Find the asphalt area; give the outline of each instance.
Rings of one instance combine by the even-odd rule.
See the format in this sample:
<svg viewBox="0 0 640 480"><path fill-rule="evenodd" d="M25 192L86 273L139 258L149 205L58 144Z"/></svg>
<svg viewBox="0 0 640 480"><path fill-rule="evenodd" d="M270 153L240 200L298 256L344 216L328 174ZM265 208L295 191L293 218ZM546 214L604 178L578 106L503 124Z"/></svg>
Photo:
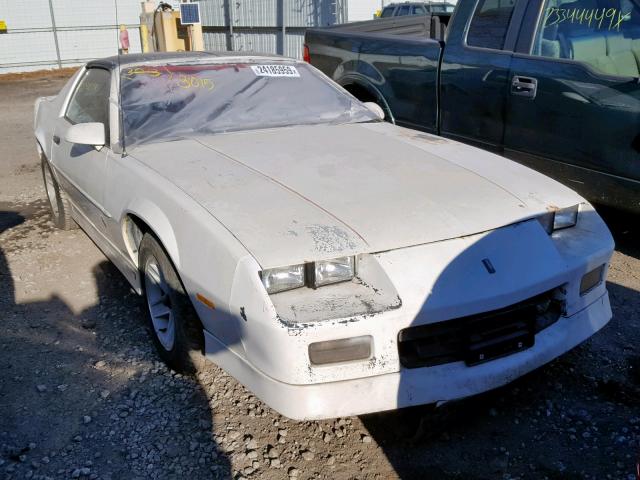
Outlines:
<svg viewBox="0 0 640 480"><path fill-rule="evenodd" d="M614 211L603 212L614 233L617 245L608 282L614 317L599 334L557 360L496 391L435 408L426 406L388 413L299 424L277 414L212 364L195 378L184 377L167 370L155 355L143 317L142 303L122 277L82 231L56 231L49 219L32 130L35 97L56 94L66 80L66 74L14 76L0 80L0 478L71 478L114 479L133 478L388 479L632 479L640 444L640 218Z"/></svg>

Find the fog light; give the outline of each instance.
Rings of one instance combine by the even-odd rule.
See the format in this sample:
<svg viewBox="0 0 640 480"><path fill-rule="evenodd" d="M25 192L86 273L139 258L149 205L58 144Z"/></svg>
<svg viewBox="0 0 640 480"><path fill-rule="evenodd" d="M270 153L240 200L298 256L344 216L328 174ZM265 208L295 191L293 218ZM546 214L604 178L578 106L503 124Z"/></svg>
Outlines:
<svg viewBox="0 0 640 480"><path fill-rule="evenodd" d="M604 265L602 265L589 272L582 277L580 287L580 296L585 294L597 286L602 282L603 273L604 269Z"/></svg>
<svg viewBox="0 0 640 480"><path fill-rule="evenodd" d="M309 357L312 364L318 365L367 359L371 354L371 350L372 336L362 336L350 338L313 343L309 345Z"/></svg>

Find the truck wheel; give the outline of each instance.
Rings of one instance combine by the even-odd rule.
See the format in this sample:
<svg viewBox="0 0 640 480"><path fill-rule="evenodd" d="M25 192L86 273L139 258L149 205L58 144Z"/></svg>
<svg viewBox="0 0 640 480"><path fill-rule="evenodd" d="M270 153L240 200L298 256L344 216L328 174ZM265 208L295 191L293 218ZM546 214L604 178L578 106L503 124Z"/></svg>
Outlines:
<svg viewBox="0 0 640 480"><path fill-rule="evenodd" d="M204 341L201 323L172 263L165 251L154 236L148 233L143 236L139 249L139 262L144 296L146 301L148 322L152 332L153 341L162 360L176 372L192 374L200 368L204 360L203 351Z"/></svg>
<svg viewBox="0 0 640 480"><path fill-rule="evenodd" d="M41 165L45 190L48 200L50 208L50 212L52 221L57 228L64 230L71 230L77 228L77 225L71 216L71 206L66 194L60 187L53 175L51 168L46 158L42 155L41 158Z"/></svg>

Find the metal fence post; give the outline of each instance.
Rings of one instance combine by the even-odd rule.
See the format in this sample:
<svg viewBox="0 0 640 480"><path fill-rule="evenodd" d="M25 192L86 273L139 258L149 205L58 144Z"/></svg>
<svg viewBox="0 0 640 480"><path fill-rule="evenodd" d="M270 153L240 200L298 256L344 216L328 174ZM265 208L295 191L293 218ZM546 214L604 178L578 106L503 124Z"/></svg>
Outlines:
<svg viewBox="0 0 640 480"><path fill-rule="evenodd" d="M226 13L225 19L228 23L227 28L228 32L227 39L227 50L231 51L235 51L234 31L233 27L234 19L233 4L232 0L224 0L224 5L226 8Z"/></svg>
<svg viewBox="0 0 640 480"><path fill-rule="evenodd" d="M282 50L281 55L286 55L286 21L287 17L286 10L287 2L286 0L282 0L282 25L281 29L282 39Z"/></svg>
<svg viewBox="0 0 640 480"><path fill-rule="evenodd" d="M62 65L59 45L55 20L54 10L53 7L52 0L49 0L50 15L51 19L52 29L56 51L58 67L60 70L62 67Z"/></svg>

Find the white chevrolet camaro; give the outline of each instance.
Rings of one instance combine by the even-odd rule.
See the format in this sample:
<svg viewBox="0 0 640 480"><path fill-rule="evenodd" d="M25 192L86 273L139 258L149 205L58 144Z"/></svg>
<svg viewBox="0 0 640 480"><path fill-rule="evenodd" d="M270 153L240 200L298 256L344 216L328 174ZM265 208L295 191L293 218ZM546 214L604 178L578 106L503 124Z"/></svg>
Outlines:
<svg viewBox="0 0 640 480"><path fill-rule="evenodd" d="M605 280L614 244L607 227L589 203L568 188L528 168L470 146L383 122L375 105L362 104L308 64L278 57L195 54L132 55L92 61L78 71L58 95L36 101L35 131L53 221L61 228L81 227L146 299L149 321L160 356L175 370L192 371L203 357L215 362L277 411L296 420L352 415L461 398L498 387L552 360L597 332L612 317Z"/></svg>

